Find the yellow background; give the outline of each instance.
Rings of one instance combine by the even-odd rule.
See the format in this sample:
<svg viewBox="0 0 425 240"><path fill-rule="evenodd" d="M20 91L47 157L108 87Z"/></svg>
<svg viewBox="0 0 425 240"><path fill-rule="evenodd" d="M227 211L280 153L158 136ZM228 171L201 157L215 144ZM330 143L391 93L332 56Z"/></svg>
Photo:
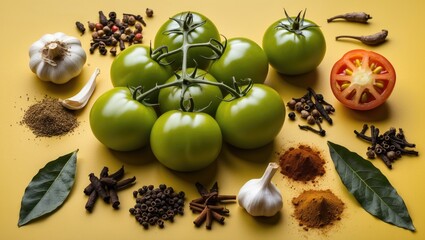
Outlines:
<svg viewBox="0 0 425 240"><path fill-rule="evenodd" d="M54 1L46 0L34 1L15 0L2 2L0 18L2 33L0 44L1 103L0 186L0 239L202 239L425 239L425 195L424 178L425 162L423 157L406 157L396 162L393 170L388 170L379 159L372 162L383 172L404 199L417 230L413 233L378 220L363 210L342 184L335 170L326 145L327 140L343 145L365 157L367 144L354 137L353 129L361 129L363 123L374 124L383 130L392 126L404 128L408 139L417 144L417 150L422 154L424 150L423 68L425 51L423 22L424 4L422 0L408 1L298 1L268 0L264 1L192 0ZM148 19L144 34L144 43L149 44L161 24L171 16L181 11L198 11L209 17L226 37L247 37L260 44L265 30L271 23L283 17L284 8L292 15L307 8L307 17L320 25L327 41L327 54L316 71L299 77L283 77L271 69L266 83L278 90L286 103L292 97L302 96L309 85L335 106L334 126L324 125L328 135L324 138L297 129L298 122L286 121L280 134L272 144L254 151L243 151L225 145L217 162L203 171L187 174L172 172L159 164L148 149L130 153L119 153L108 150L95 139L90 130L88 117L91 106L98 96L112 87L109 76L109 68L113 60L111 56L89 55L81 75L67 84L60 86L39 81L29 68L28 47L44 34L61 31L80 38L88 54L90 35L79 36L74 24L77 20L82 22L95 21L99 10L116 12L120 18L124 12L143 14L146 6L155 10L154 18ZM127 210L135 204L131 191L145 184L165 183L186 192L189 201L198 196L193 183L199 181L208 186L217 180L223 194L236 194L246 180L260 177L268 162L278 160L279 153L299 143L307 144L319 148L326 161L326 174L314 183L296 183L285 178L278 172L273 179L282 192L284 203L281 213L273 219L252 218L235 203L229 204L230 214L224 225L214 224L211 231L194 227L192 222L197 215L191 213L186 204L186 215L176 218L174 223L166 223L166 229L151 228L146 232L129 214ZM394 92L385 105L368 112L356 112L343 107L332 95L329 85L329 73L332 66L345 52L357 48L371 49L387 57L393 64L397 73L397 82ZM47 162L79 148L76 181L71 193L63 206L53 214L23 227L17 227L21 198L25 188L37 171ZM62 137L36 138L27 127L20 124L25 109L46 95L64 99L76 93L88 79L97 66L101 69L96 90L87 107L77 113L80 126L71 134ZM294 218L291 200L306 189L330 189L345 202L346 208L340 221L326 231L314 230L304 231ZM126 166L126 177L137 176L137 183L134 188L120 192L121 209L116 211L110 206L98 201L92 214L88 214L83 207L87 199L82 190L88 183L88 174L92 172L98 174L103 166L108 166L112 172L122 165ZM368 35L382 30L389 30L388 42L380 46L369 47L353 41L335 41L334 36L341 34ZM339 22L327 24L326 19L334 15L352 11L364 11L374 16L368 25Z"/></svg>

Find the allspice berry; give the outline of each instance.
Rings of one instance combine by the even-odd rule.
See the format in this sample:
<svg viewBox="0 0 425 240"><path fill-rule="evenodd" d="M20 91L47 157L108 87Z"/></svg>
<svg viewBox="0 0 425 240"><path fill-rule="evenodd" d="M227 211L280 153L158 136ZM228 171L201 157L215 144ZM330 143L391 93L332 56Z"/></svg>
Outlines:
<svg viewBox="0 0 425 240"><path fill-rule="evenodd" d="M152 9L148 8L146 8L146 13L147 17L153 17L154 12L153 11Z"/></svg>

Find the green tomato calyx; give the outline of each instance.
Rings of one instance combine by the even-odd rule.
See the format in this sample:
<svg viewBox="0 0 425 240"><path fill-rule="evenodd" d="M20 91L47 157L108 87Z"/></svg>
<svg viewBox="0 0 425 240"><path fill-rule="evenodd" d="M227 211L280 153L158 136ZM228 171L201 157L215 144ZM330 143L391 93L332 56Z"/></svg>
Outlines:
<svg viewBox="0 0 425 240"><path fill-rule="evenodd" d="M305 18L306 10L302 11L299 12L297 16L294 18L289 16L285 9L284 10L284 14L285 12L286 19L289 24L284 23L283 21L279 23L276 27L276 29L282 28L287 31L290 32L300 35L304 35L302 31L312 27L318 27L318 25L309 23L305 23ZM302 17L300 16L303 11Z"/></svg>
<svg viewBox="0 0 425 240"><path fill-rule="evenodd" d="M169 18L177 23L178 23L179 27L174 29L169 30L164 32L164 34L173 34L171 33L178 34L183 34L183 32L187 32L189 33L199 27L205 24L206 22L206 20L204 20L200 22L193 22L193 14L190 12L189 12L185 15L184 19L174 18Z"/></svg>

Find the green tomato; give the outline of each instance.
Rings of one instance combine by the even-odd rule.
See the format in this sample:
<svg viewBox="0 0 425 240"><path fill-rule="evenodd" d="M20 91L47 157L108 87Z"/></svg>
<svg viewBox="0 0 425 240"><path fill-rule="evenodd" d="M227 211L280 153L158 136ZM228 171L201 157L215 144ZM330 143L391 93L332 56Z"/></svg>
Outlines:
<svg viewBox="0 0 425 240"><path fill-rule="evenodd" d="M95 137L104 145L111 149L119 151L129 151L141 148L149 144L150 134L152 128L157 118L155 110L151 107L146 106L133 99L130 90L124 87L116 87L102 94L94 103L90 112L90 123L91 129Z"/></svg>
<svg viewBox="0 0 425 240"><path fill-rule="evenodd" d="M192 98L194 103L194 107L193 111L197 112L201 110L213 116L215 113L217 108L223 97L220 88L217 86L206 84L195 84L189 86L184 96L187 100L190 96ZM158 100L161 114L171 110L176 110L181 109L180 104L181 97L182 93L182 85L174 86L161 89L159 95ZM214 77L203 70L197 68L197 76L206 81L213 82L217 82ZM166 83L177 81L177 77L173 76ZM194 69L190 68L186 70L189 76L193 73ZM177 73L181 76L181 71Z"/></svg>
<svg viewBox="0 0 425 240"><path fill-rule="evenodd" d="M170 169L183 172L196 171L206 167L215 161L221 151L222 143L222 137L220 128L214 118L205 113L188 112L184 112L177 110L173 110L167 112L160 116L153 126L150 139L151 148L158 161Z"/></svg>
<svg viewBox="0 0 425 240"><path fill-rule="evenodd" d="M162 84L173 75L173 70L168 66L164 66L151 59L150 54L150 47L139 44L135 44L127 48L118 55L113 61L111 65L110 72L111 80L114 87L122 86L123 87L135 87L142 86L144 91L146 91L154 87L158 84ZM156 92L149 96L149 102L155 103L157 99L158 92Z"/></svg>
<svg viewBox="0 0 425 240"><path fill-rule="evenodd" d="M272 67L278 72L283 74L292 75L304 74L313 70L320 64L324 57L326 50L326 44L324 36L320 28L312 21L305 19L298 19L298 25L294 23L296 19L291 19L285 18L277 21L270 25L265 32L262 45L265 52ZM277 26L283 26L285 25L289 28L287 29ZM312 26L304 28L309 25L315 25L317 26Z"/></svg>
<svg viewBox="0 0 425 240"><path fill-rule="evenodd" d="M272 88L263 84L254 84L251 89L245 96L229 101L222 101L217 110L215 117L222 131L224 141L236 147L244 149L252 149L261 147L273 141L280 131L283 125L285 118L285 105L279 94ZM232 96L227 95L225 100Z"/></svg>
<svg viewBox="0 0 425 240"><path fill-rule="evenodd" d="M175 21L172 18L177 19L184 20L188 14L188 12L183 12L175 15L164 23L157 32L154 41L154 47L157 48L163 46L168 46L168 52L182 47L184 41L183 35L179 33L167 33L167 31L180 28L179 24ZM212 21L200 13L190 12L193 17L193 23L200 23L205 20L205 23L197 27L188 33L188 44L205 43L213 39L220 41L220 35L217 28ZM188 49L187 67L195 67L195 65L202 69L206 69L210 62L211 61L205 58L212 55L212 50L207 47L196 47ZM175 69L180 69L182 66L182 60L183 56L181 52L167 58L167 62L173 62L171 66Z"/></svg>
<svg viewBox="0 0 425 240"><path fill-rule="evenodd" d="M229 86L233 86L233 77L238 80L249 78L255 83L264 83L268 73L269 63L266 55L262 48L258 44L251 40L246 38L234 38L228 40L224 53L216 60L211 65L209 71L216 79L217 81L222 82Z"/></svg>

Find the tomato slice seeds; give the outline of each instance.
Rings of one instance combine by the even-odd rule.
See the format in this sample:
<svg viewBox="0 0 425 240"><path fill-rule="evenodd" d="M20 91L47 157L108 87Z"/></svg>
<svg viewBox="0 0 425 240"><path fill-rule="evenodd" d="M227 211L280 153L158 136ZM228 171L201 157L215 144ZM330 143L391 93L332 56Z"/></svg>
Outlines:
<svg viewBox="0 0 425 240"><path fill-rule="evenodd" d="M338 61L334 65L331 72L331 89L338 100L347 107L358 110L370 110L384 103L391 93L395 85L396 77L395 71L392 65L386 58L379 54L371 51L356 49L348 52Z"/></svg>

